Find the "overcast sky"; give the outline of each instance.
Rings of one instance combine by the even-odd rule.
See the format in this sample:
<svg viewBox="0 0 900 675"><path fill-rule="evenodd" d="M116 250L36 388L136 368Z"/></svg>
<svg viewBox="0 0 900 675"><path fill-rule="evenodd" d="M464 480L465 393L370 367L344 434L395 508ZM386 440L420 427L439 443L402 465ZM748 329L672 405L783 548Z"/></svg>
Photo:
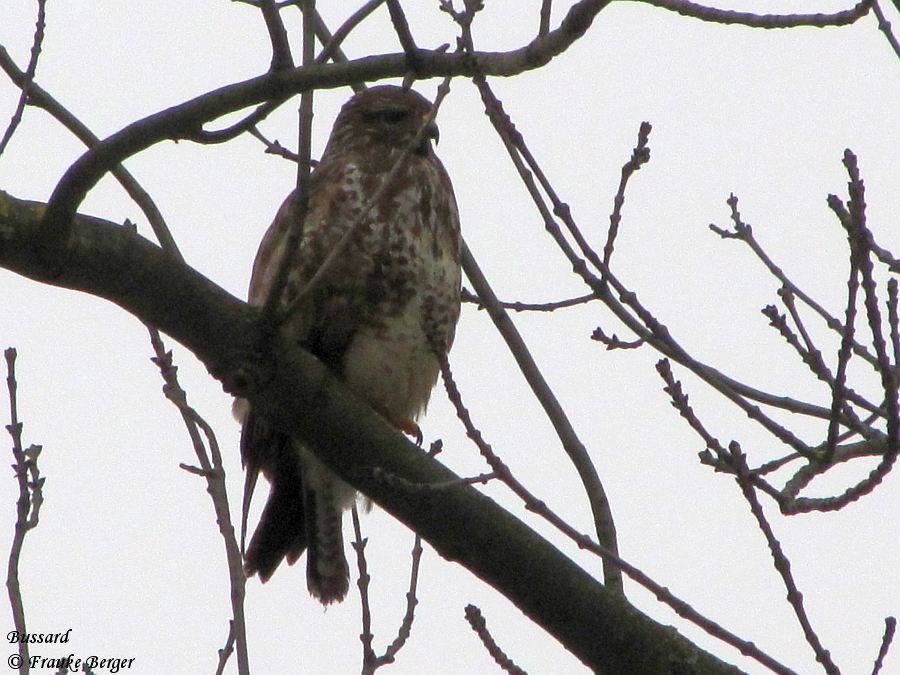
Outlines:
<svg viewBox="0 0 900 675"><path fill-rule="evenodd" d="M870 16L851 27L770 31L706 24L639 3L613 3L578 43L543 69L492 84L589 239L602 246L621 165L628 159L641 121L651 121L652 160L632 180L613 268L693 355L753 386L827 405L829 393L798 363L758 310L776 299L777 286L740 242L719 240L706 225L728 226L726 199L733 191L761 243L798 284L836 314L842 313L847 271L845 235L824 201L828 192L846 197L843 149L855 150L867 185L868 223L881 245L899 250L897 160L900 149L900 64ZM135 658L133 673L212 673L230 614L224 551L203 481L177 467L196 460L176 410L164 399L145 328L134 318L101 299L47 287L0 270L0 347L17 347L20 414L26 443L41 443L45 501L39 528L27 536L20 571L29 630L73 633L68 652ZM703 445L668 403L650 349L610 352L588 338L595 327L630 337L602 306L590 305L555 314L514 317L597 465L612 504L623 556L698 609L800 673L820 672L788 605L765 544L734 481L698 463ZM269 63L268 38L257 10L235 2L121 1L114 3L48 3L48 27L37 80L100 136L208 90L263 73ZM887 616L900 612L899 482L892 474L876 492L838 513L783 517L766 504L822 641L846 673L870 672ZM232 293L244 297L258 241L295 179L291 164L265 154L258 141L244 136L221 147L165 142L129 160L127 166L158 202L188 263ZM454 183L466 239L502 299L552 301L586 292L547 236L470 83L459 78L440 111L440 154ZM484 312L465 306L451 359L462 393L487 439L529 488L582 531L592 530L586 499L573 469ZM480 606L497 641L528 673L586 673L580 663L493 590L425 547L414 633L390 673L488 673L496 670L462 616L468 602ZM279 570L267 585L249 581L246 605L253 672L357 673L360 661L358 596L325 611L307 594L303 564ZM0 164L0 190L42 201L83 147L45 113L31 109ZM376 508L366 517L376 650L392 640L404 608L412 534ZM239 513L242 476L229 398L189 352L170 340L190 401L217 431L225 459L233 513ZM786 450L681 367L674 367L702 420L723 442L738 439L754 464L779 456ZM476 22L477 48L498 51L521 46L536 34L538 1L492 0ZM444 439L443 462L465 476L486 470L439 389L422 424L426 440ZM752 674L765 670L684 622L638 587L627 583L627 595L642 610ZM31 42L36 3L17 0L0 8L0 41L24 68ZM119 222L129 218L150 238L142 213L109 177L88 196L81 211ZM455 41L456 30L434 2L406 2L417 43L428 48ZM399 51L384 8L343 46L350 57ZM483 488L594 573L599 564L533 518L499 485ZM315 153L319 153L349 89L316 96ZM0 483L1 551L12 538L16 484L9 473ZM295 146L296 106L286 105L262 125L270 137ZM743 4L772 11L836 11L850 2L773 2ZM817 483L812 494L837 494L872 468L862 465ZM824 439L824 426L778 416L810 444ZM332 30L358 4L345 0L320 4ZM12 114L19 92L9 83L0 86L0 121ZM877 379L856 367L852 386L877 397ZM838 343L814 326L831 365ZM883 672L900 672L896 648ZM295 38L300 15L285 11ZM556 2L554 26L570 3ZM436 80L416 87L433 97Z"/></svg>

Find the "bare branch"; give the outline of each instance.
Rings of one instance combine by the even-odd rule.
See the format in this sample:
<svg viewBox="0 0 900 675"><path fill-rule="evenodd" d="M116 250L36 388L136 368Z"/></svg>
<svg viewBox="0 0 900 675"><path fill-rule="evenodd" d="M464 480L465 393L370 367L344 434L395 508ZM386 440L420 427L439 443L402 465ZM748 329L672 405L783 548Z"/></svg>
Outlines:
<svg viewBox="0 0 900 675"><path fill-rule="evenodd" d="M97 144L70 166L53 191L43 221L41 232L49 258L53 258L62 242L67 240L71 221L84 198L102 177L125 159L161 141L191 138L207 122L252 105L317 88L330 88L373 79L406 76L409 64L406 54L367 57L343 64L326 64L274 71L243 82L226 86L134 123ZM560 54L586 33L597 14L609 4L610 0L581 0L572 6L558 28L518 49L509 52L477 54L479 73L507 76L541 67ZM472 74L474 61L466 53L446 53L440 50L420 50L416 74L418 78Z"/></svg>
<svg viewBox="0 0 900 675"><path fill-rule="evenodd" d="M851 355L851 348L854 340L857 298L859 286L860 256L858 250L851 244L850 267L847 285L847 300L845 312L844 329L838 356L837 372L833 383L832 406L832 413L829 423L825 453L825 460L829 462L837 441L839 431L840 409L843 403L846 384L847 369Z"/></svg>
<svg viewBox="0 0 900 675"><path fill-rule="evenodd" d="M895 456L900 448L900 404L894 367L889 358L882 330L881 310L873 273L873 264L870 256L872 236L866 225L865 187L859 173L856 156L848 148L844 154L844 163L850 177L849 185L851 224L851 228L848 232L852 252L855 247L859 259L859 266L865 298L864 303L877 359L878 371L881 375L887 421L888 453Z"/></svg>
<svg viewBox="0 0 900 675"><path fill-rule="evenodd" d="M243 119L223 129L215 130L197 129L185 137L188 140L202 144L210 145L224 143L229 141L244 133L249 132L258 124L264 120L287 100L286 96L278 99L267 101L259 105Z"/></svg>
<svg viewBox="0 0 900 675"><path fill-rule="evenodd" d="M515 301L514 302L498 301L499 306L518 312L530 311L539 312L552 312L558 309L571 307L589 303L597 299L596 294L590 293L588 294L564 300L544 303L527 303ZM485 309L486 305L482 302L478 296L464 288L461 295L462 301L477 304L479 310Z"/></svg>
<svg viewBox="0 0 900 675"><path fill-rule="evenodd" d="M465 607L465 618L481 641L487 651L500 668L511 675L527 675L526 671L517 666L496 643L487 628L485 620L479 608L474 605L470 604Z"/></svg>
<svg viewBox="0 0 900 675"><path fill-rule="evenodd" d="M900 363L900 312L898 312L898 305L900 305L900 293L898 293L898 284L897 279L891 278L888 282L888 292L889 296L888 301L889 325L893 358L895 363Z"/></svg>
<svg viewBox="0 0 900 675"><path fill-rule="evenodd" d="M491 467L496 478L503 481L523 502L528 510L539 515L583 549L596 555L654 594L657 599L668 605L681 617L694 623L708 633L764 664L774 672L789 675L791 671L763 652L751 642L747 642L701 614L687 603L614 552L581 533L560 517L516 479L508 467L496 454L473 422L469 412L464 405L445 357L441 363L442 375L449 398L466 430L467 435L476 445L482 455Z"/></svg>
<svg viewBox="0 0 900 675"><path fill-rule="evenodd" d="M354 505L351 512L355 538L351 545L356 553L359 573L357 585L360 591L362 628L360 638L363 645L363 662L362 671L363 675L370 675L381 667L392 663L409 638L415 615L415 609L418 603L417 588L420 563L423 551L420 535L416 534L411 555L411 565L409 587L406 597L407 603L406 611L399 627L396 637L381 656L377 656L372 646L374 638L371 627L372 621L368 590L371 579L368 570L365 549L368 539L362 537L358 508ZM440 451L441 443L435 441L428 455L433 456Z"/></svg>
<svg viewBox="0 0 900 675"><path fill-rule="evenodd" d="M872 675L879 675L883 666L883 663L892 643L895 634L897 621L895 617L890 616L885 618L885 629L877 658L873 667Z"/></svg>
<svg viewBox="0 0 900 675"><path fill-rule="evenodd" d="M594 464L561 405L531 355L524 341L506 311L498 304L497 299L467 245L463 241L462 265L467 277L486 307L498 331L506 342L521 371L554 428L566 453L578 472L590 504L598 540L612 552L618 552L615 525L608 499ZM622 576L616 568L604 564L604 580L608 587L622 593ZM495 472L498 468L492 465Z"/></svg>
<svg viewBox="0 0 900 675"><path fill-rule="evenodd" d="M23 636L27 633L23 601L18 576L21 554L27 532L37 527L43 499L43 487L45 478L41 476L37 462L42 446L32 445L24 450L22 446L22 433L23 425L18 418L17 389L18 385L15 373L16 349L11 347L4 350L7 369L7 384L10 412L10 424L5 426L12 439L13 468L19 491L16 507L16 521L8 559L6 583L15 631ZM29 653L28 642L22 637L18 642L19 666L24 665L24 672L28 671ZM9 661L10 667L15 667L14 655Z"/></svg>
<svg viewBox="0 0 900 675"><path fill-rule="evenodd" d="M664 390L670 397L672 405L688 423L703 439L708 450L713 451L718 458L718 462L714 462L711 457L705 459L701 453L701 460L720 469L729 463L729 455L718 439L708 432L694 412L689 403L689 398L684 392L680 383L675 378L671 370L670 362L666 359L660 359L656 365L656 369L666 384Z"/></svg>
<svg viewBox="0 0 900 675"><path fill-rule="evenodd" d="M265 153L269 154L273 154L284 158L290 161L299 163L300 156L286 148L277 140L270 140L255 127L251 127L248 131L248 133L262 142L266 147Z"/></svg>
<svg viewBox="0 0 900 675"><path fill-rule="evenodd" d="M303 233L309 200L309 185L311 169L313 104L313 90L308 90L301 93L298 115L298 157L295 190L288 206L288 234L284 248L285 252L279 263L278 269L264 304L261 317L264 326L274 329L280 323L278 313L283 303L283 294ZM314 0L300 0L303 22L303 32L302 63L307 68L312 62L314 57L315 39L314 35L315 7ZM285 312L281 317L282 321L290 312Z"/></svg>
<svg viewBox="0 0 900 675"><path fill-rule="evenodd" d="M339 58L343 55L339 46L351 31L380 6L384 4L385 0L368 0L344 22L332 36L326 36L327 27L319 15L317 25L317 32L321 41L325 45L316 59L316 64L323 64L332 59L336 61L344 61L347 57Z"/></svg>
<svg viewBox="0 0 900 675"><path fill-rule="evenodd" d="M360 638L363 648L363 666L362 671L363 675L372 674L376 669L376 656L372 644L374 637L372 630L372 621L368 590L371 578L368 571L365 549L368 540L362 536L360 521L357 508L355 504L351 510L352 521L354 532L354 540L351 545L356 554L358 574L357 586L359 590L361 609L361 627Z"/></svg>
<svg viewBox="0 0 900 675"><path fill-rule="evenodd" d="M649 137L652 127L650 123L645 121L641 123L639 131L637 144L634 148L630 159L622 167L619 185L614 200L614 207L611 214L606 245L604 247L603 263L609 266L621 218L621 213L625 198L625 191L630 177L645 164L650 161L650 150L648 145Z"/></svg>
<svg viewBox="0 0 900 675"><path fill-rule="evenodd" d="M805 26L818 27L834 27L852 24L867 14L870 4L868 0L862 0L852 8L831 14L818 13L810 14L759 14L714 8L684 0L638 0L641 2L672 11L684 16L721 24L737 24L751 27L767 29L789 28Z"/></svg>
<svg viewBox="0 0 900 675"><path fill-rule="evenodd" d="M829 385L833 399L832 416L828 423L835 434L825 446L833 449L842 436L838 428L841 424L866 437L872 435L871 429L860 420L848 402L853 402L871 413L875 417L882 416L882 410L858 394L846 384L846 371L840 371L841 355L839 353L839 373L843 372L844 377L839 383L825 363L820 351L816 348L800 319L790 294L782 292L782 296L791 313L792 318L801 330L806 346L802 345L788 324L785 316L779 313L773 305L766 306L762 312L800 357L817 378Z"/></svg>
<svg viewBox="0 0 900 675"><path fill-rule="evenodd" d="M217 440L211 427L187 402L187 396L177 380L177 367L173 364L171 351L166 351L159 332L154 328L148 326L155 355L152 360L159 368L164 381L163 393L175 405L181 415L200 464L199 474L205 479L208 492L212 500L220 533L224 541L229 574L232 615L230 633L237 647L237 660L238 672L242 675L249 675L249 663L243 603L245 594L245 577L241 553L237 543L229 509L223 464ZM222 668L229 655L227 651L220 651L219 663ZM205 445L200 433L201 429L206 439Z"/></svg>
<svg viewBox="0 0 900 675"><path fill-rule="evenodd" d="M609 337L602 329L599 325L592 333L591 338L605 345L607 350L624 349L635 349L644 345L646 341L643 339L639 339L632 341L626 341L621 339L614 333Z"/></svg>
<svg viewBox="0 0 900 675"><path fill-rule="evenodd" d="M481 94L486 113L504 144L514 165L545 223L545 228L572 265L572 269L585 283L629 329L664 355L684 365L743 410L746 414L799 453L809 457L810 450L800 439L773 420L748 400L827 420L831 410L787 397L773 395L748 386L693 358L674 338L669 331L610 270L586 240L571 215L569 207L560 199L507 114L482 75L477 75L473 78ZM579 253L571 246L553 216L559 217L577 243ZM552 213L540 191L545 192L553 206ZM601 274L600 278L589 270L588 262ZM535 181L540 181L540 190Z"/></svg>
<svg viewBox="0 0 900 675"><path fill-rule="evenodd" d="M234 650L235 638L234 623L233 619L229 621L229 630L227 635L225 644L219 651L219 658L216 670L214 675L222 675L229 659Z"/></svg>
<svg viewBox="0 0 900 675"><path fill-rule="evenodd" d="M806 305L822 318L827 327L843 338L844 334L844 327L842 323L788 278L781 268L775 264L755 238L750 224L744 222L738 209L738 198L732 193L727 200L735 227L735 231L728 231L711 223L708 228L724 239L736 239L744 242L769 271L779 282L781 286ZM868 350L857 342L852 341L853 353L874 365L877 360Z"/></svg>
<svg viewBox="0 0 900 675"><path fill-rule="evenodd" d="M817 660L829 675L839 675L840 671L831 658L829 653L822 645L810 622L803 605L803 598L792 575L790 562L783 550L779 541L775 536L758 500L749 477L749 471L746 465L746 460L738 444L734 441L729 448L732 455L732 463L737 469L736 477L743 494L760 529L766 539L773 558L774 566L781 576L787 592L787 598L802 628L807 641L813 649Z"/></svg>
<svg viewBox="0 0 900 675"><path fill-rule="evenodd" d="M890 21L888 21L880 5L879 0L868 0L878 20L878 27L884 34L895 54L900 58L900 42L894 34Z"/></svg>
<svg viewBox="0 0 900 675"><path fill-rule="evenodd" d="M540 21L538 35L543 36L549 33L552 8L552 0L542 0L540 15Z"/></svg>
<svg viewBox="0 0 900 675"><path fill-rule="evenodd" d="M11 80L23 90L27 87L29 103L43 109L77 137L87 148L93 148L101 141L98 137L61 104L17 67L4 47L0 44L0 66ZM130 172L121 165L117 165L109 170L123 187L126 192L144 213L160 245L178 260L183 260L178 248L162 215L152 198L140 185Z"/></svg>
<svg viewBox="0 0 900 675"><path fill-rule="evenodd" d="M419 49L413 37L406 17L399 0L386 0L393 26L406 56L410 71L414 72L418 70L419 54Z"/></svg>
<svg viewBox="0 0 900 675"><path fill-rule="evenodd" d="M271 71L294 67L294 63L286 30L281 17L279 9L272 0L259 0L259 7L263 16L269 36L272 48L272 55L270 65Z"/></svg>
<svg viewBox="0 0 900 675"><path fill-rule="evenodd" d="M888 452L887 444L883 438L881 442L867 441L847 446L846 450L839 445L832 458L831 465L857 457L870 456L881 456L881 461L866 477L837 496L820 498L799 497L792 499L788 498L781 503L782 512L788 515L813 511L825 512L839 510L873 491L891 470L896 459L896 455ZM813 462L798 471L785 486L783 493L788 497L803 488L816 475L823 473L830 465L826 464L818 468Z"/></svg>
<svg viewBox="0 0 900 675"><path fill-rule="evenodd" d="M533 359L526 345L503 307L499 305L497 298L467 245L463 240L462 249L462 267L478 296L484 303L498 331L504 339L519 368L545 412L562 444L564 450L578 473L591 507L597 539L610 552L618 554L618 546L615 525L608 499L594 464L560 404ZM471 20L481 3L474 3L461 15L453 14L461 30L460 46L473 61L477 62L471 30ZM499 102L493 94L479 65L473 80L480 91L487 112L496 126L500 125L507 130L498 119ZM623 593L622 575L619 569L603 560L604 583L614 592ZM515 163L518 159L508 133L500 133L501 137ZM452 381L445 359L442 363L442 372L449 394ZM503 480L505 467L491 464L491 468ZM519 161L517 167L524 179L524 172Z"/></svg>
<svg viewBox="0 0 900 675"><path fill-rule="evenodd" d="M407 607L396 637L393 642L389 645L379 660L385 664L393 663L397 654L406 643L411 633L412 626L415 616L415 609L418 603L417 594L417 586L421 557L423 553L420 536L416 534L414 538L414 543L411 555L411 566L409 588L406 595Z"/></svg>
<svg viewBox="0 0 900 675"><path fill-rule="evenodd" d="M12 138L22 119L25 107L29 98L29 91L33 83L45 33L46 11L45 13L46 0L37 0L37 17L29 62L27 66L20 84L21 93L15 109L0 141L0 155L2 155Z"/></svg>
<svg viewBox="0 0 900 675"><path fill-rule="evenodd" d="M423 491L413 499L377 478L378 470L401 477L411 484L440 484L460 478L405 439L379 415L359 402L315 357L276 336L272 351L264 357L255 348L259 338L258 309L248 306L137 235L101 219L78 216L73 223L76 244L65 251L65 265L35 254L40 206L0 194L0 266L38 281L80 290L115 301L120 307L167 333L193 351L230 394L245 398L279 430L306 445L335 473L418 533L446 558L453 559L498 590L593 669L618 673L628 666L652 673L681 662L705 673L734 673L735 669L697 648L678 634L651 621L600 584L555 547L472 487L461 483L443 490ZM791 672L749 644L706 619L701 625L715 635L724 635L741 650L781 673ZM654 593L674 606L679 614L692 611L662 587L644 578ZM555 579L553 584L522 583L531 578ZM565 621L549 609L554 607L566 607ZM581 541L585 548L600 548L585 536ZM641 576L633 567L628 574Z"/></svg>

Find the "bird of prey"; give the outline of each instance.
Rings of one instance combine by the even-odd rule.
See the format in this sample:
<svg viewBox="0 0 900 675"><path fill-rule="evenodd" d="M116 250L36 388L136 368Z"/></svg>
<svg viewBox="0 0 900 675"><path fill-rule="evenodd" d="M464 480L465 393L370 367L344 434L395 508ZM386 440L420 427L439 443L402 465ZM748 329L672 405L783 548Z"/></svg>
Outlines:
<svg viewBox="0 0 900 675"><path fill-rule="evenodd" d="M417 432L416 418L425 408L439 373L439 358L450 350L460 309L460 235L458 211L451 183L431 144L438 137L436 125L428 120L432 105L415 91L395 86L377 86L357 93L341 108L323 154L309 180L307 208L298 249L290 253L288 275L279 305L293 310L280 329L286 337L319 358L345 385L399 430ZM349 576L342 533L342 512L354 504L356 492L321 463L309 449L276 431L243 400L236 401L235 411L242 423L241 454L247 473L245 508L260 471L271 484L268 500L245 555L245 572L267 581L284 558L291 565L307 550L307 583L310 593L325 605L343 600L348 590ZM286 250L296 196L289 195L264 237L255 260L249 293L250 304L266 303ZM399 157L406 155L399 170L383 188L386 175ZM323 269L323 263L348 231L350 235Z"/></svg>

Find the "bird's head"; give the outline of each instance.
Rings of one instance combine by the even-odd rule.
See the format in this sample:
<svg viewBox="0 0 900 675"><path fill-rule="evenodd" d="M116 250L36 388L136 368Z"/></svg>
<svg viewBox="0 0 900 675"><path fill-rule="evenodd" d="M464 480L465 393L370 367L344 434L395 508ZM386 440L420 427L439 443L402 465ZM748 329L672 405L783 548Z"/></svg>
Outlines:
<svg viewBox="0 0 900 675"><path fill-rule="evenodd" d="M397 86L385 85L367 89L356 94L344 105L335 123L332 138L341 138L341 143L364 143L383 152L401 150L409 145L418 137L418 141L413 150L417 155L428 156L432 151L431 141L440 138L436 123L427 121L432 105L417 92Z"/></svg>

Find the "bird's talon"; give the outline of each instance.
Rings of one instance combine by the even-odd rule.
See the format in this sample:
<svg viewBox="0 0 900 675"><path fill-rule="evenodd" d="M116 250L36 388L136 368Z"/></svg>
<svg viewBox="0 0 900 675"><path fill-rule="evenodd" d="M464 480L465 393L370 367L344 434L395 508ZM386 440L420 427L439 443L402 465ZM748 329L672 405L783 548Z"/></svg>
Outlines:
<svg viewBox="0 0 900 675"><path fill-rule="evenodd" d="M419 426L413 420L406 420L401 424L399 428L401 431L414 439L417 446L421 448L423 441L423 434Z"/></svg>

